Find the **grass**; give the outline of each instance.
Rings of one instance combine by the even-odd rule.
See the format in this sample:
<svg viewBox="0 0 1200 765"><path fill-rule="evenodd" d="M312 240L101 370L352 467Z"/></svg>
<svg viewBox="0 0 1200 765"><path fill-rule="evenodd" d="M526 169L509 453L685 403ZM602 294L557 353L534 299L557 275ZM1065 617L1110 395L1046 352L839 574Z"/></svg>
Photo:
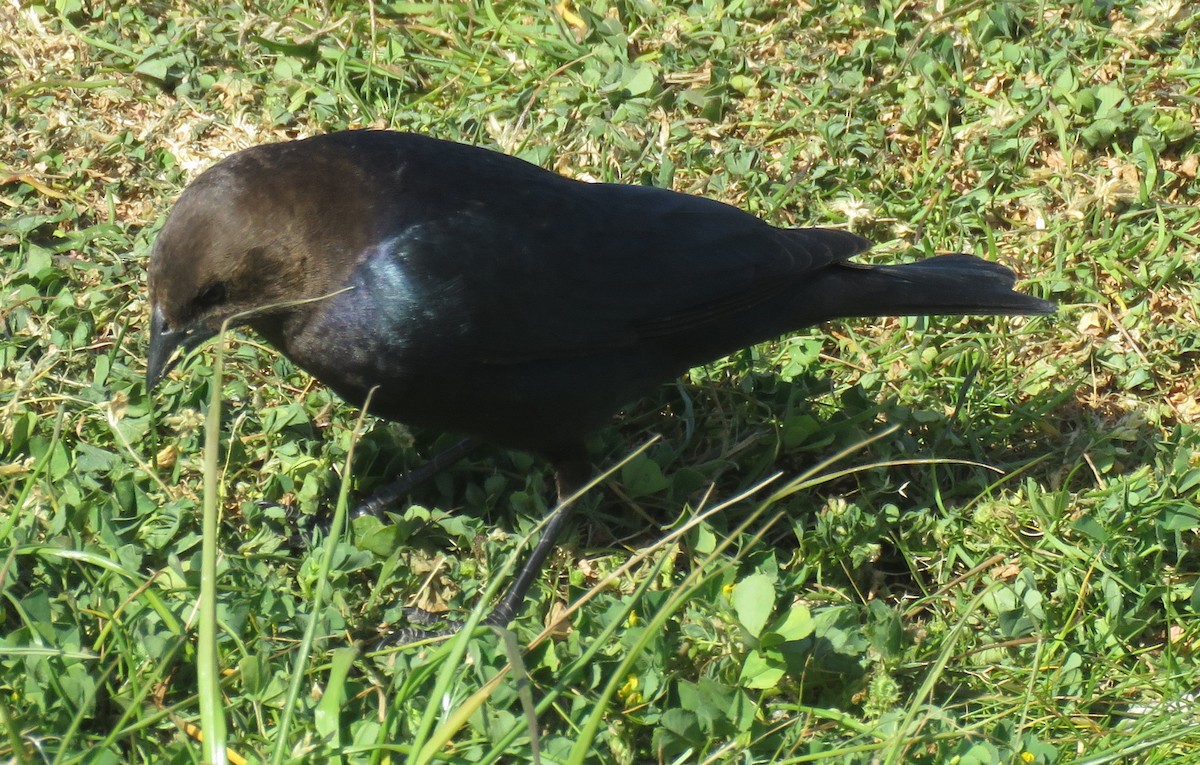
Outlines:
<svg viewBox="0 0 1200 765"><path fill-rule="evenodd" d="M253 762L747 762L1170 763L1200 761L1195 651L1200 634L1200 394L1197 389L1200 215L1200 16L1185 2L849 2L385 3L103 4L7 4L0 16L0 430L0 757L13 762L199 762L216 747L222 718L230 756ZM583 498L586 519L562 543L509 635L356 652L354 639L398 618L402 604L470 611L545 514L553 479L537 458L489 449L422 488L386 525L364 518L331 539L316 524L347 490L360 497L448 443L451 437L368 419L357 436L358 415L251 335L233 334L218 376L211 346L149 396L142 383L148 325L143 270L154 234L182 186L213 161L244 146L350 127L393 127L498 148L578 178L665 186L734 203L778 225L845 225L876 240L879 262L964 250L1006 263L1061 309L1054 319L912 319L837 323L718 360L630 406L589 444L596 465L613 473ZM203 535L204 424L219 424L220 523ZM216 588L215 614L197 617L201 582ZM197 738L204 687L211 688L206 750ZM216 554L205 577L202 546Z"/></svg>

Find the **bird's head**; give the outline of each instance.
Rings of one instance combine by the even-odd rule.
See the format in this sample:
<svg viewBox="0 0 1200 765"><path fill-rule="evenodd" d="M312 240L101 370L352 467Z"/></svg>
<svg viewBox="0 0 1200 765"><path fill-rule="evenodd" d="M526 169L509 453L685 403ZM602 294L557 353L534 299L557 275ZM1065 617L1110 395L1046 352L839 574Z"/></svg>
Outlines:
<svg viewBox="0 0 1200 765"><path fill-rule="evenodd" d="M184 354L220 332L225 321L232 326L248 324L264 330L298 300L322 294L331 278L329 263L312 255L326 244L313 234L314 220L329 224L320 210L320 186L310 177L298 178L268 145L233 155L202 174L182 193L153 245L147 274L151 312L151 334L147 364L147 388L151 390Z"/></svg>

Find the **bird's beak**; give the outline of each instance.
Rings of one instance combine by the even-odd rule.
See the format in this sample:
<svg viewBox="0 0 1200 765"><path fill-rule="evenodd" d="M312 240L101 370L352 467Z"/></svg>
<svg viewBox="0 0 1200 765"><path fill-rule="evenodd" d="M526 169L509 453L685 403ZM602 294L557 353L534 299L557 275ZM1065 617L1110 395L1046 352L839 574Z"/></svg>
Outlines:
<svg viewBox="0 0 1200 765"><path fill-rule="evenodd" d="M216 333L205 327L194 326L182 328L176 328L169 326L160 307L156 306L152 309L151 320L151 335L148 354L146 377L146 391L152 391L158 383L179 361L188 352Z"/></svg>

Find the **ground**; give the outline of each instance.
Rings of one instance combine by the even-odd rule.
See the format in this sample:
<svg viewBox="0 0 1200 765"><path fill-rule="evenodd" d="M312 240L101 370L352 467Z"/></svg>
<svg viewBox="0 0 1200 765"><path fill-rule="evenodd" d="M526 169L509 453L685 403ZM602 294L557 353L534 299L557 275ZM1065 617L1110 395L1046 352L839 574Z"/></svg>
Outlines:
<svg viewBox="0 0 1200 765"><path fill-rule="evenodd" d="M332 3L59 3L49 6L6 0L0 12L0 507L0 755L16 762L196 762L209 755L194 724L248 761L657 762L1200 762L1196 716L1200 499L1199 286L1200 14L1186 2L852 2ZM362 519L327 543L324 527L341 491L361 497L453 439L359 416L248 332L209 346L149 395L143 381L148 324L144 272L152 239L181 188L212 162L244 146L366 126L414 131L503 150L578 179L664 186L738 205L776 225L842 225L877 241L869 259L894 263L938 252L970 252L1013 267L1024 289L1060 304L1054 318L842 321L715 361L626 409L588 445L604 480L585 496L586 517L563 541L506 641L494 635L404 648L373 640L410 603L467 614L548 508L553 480L539 459L494 448L473 456L398 507L389 525ZM202 580L217 587L216 612L197 611ZM214 575L201 555L205 533L218 556ZM206 423L220 449L204 459Z"/></svg>

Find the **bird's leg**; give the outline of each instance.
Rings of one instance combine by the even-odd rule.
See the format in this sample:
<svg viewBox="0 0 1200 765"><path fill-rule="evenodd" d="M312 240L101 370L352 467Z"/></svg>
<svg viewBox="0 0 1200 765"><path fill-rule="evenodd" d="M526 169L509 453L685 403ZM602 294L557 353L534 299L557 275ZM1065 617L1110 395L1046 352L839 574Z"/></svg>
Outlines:
<svg viewBox="0 0 1200 765"><path fill-rule="evenodd" d="M352 517L372 516L379 517L383 511L411 492L416 486L432 478L470 454L481 446L481 442L471 438L465 438L435 455L419 467L408 472L392 483L377 491L357 506L352 513Z"/></svg>
<svg viewBox="0 0 1200 765"><path fill-rule="evenodd" d="M366 516L380 517L385 509L393 505L420 484L433 478L480 447L482 443L472 438L466 438L435 454L421 466L405 474L395 481L376 492L357 506L351 514L355 518ZM430 624L441 620L438 615L416 607L405 608L405 615L411 622L419 624Z"/></svg>
<svg viewBox="0 0 1200 765"><path fill-rule="evenodd" d="M484 621L488 625L504 627L514 618L535 578L541 571L547 557L553 549L562 530L573 513L576 503L567 501L585 483L590 469L585 457L559 462L556 466L556 482L558 506L543 528L542 535L512 584L499 603Z"/></svg>
<svg viewBox="0 0 1200 765"><path fill-rule="evenodd" d="M591 469L585 456L576 456L555 462L558 506L544 527L540 538L509 588L493 610L481 623L490 626L505 627L517 614L533 582L542 569L559 536L573 512L575 501L569 501L575 492L586 483ZM452 635L463 627L463 622L448 622L445 630L429 631L409 627L394 630L381 642L395 644L402 644L430 638ZM431 623L431 614L421 609L409 608L404 611L411 622L422 625Z"/></svg>
<svg viewBox="0 0 1200 765"><path fill-rule="evenodd" d="M437 453L426 462L417 468L406 473L370 496L354 508L350 514L352 518L367 516L380 517L385 510L422 483L433 478L481 446L481 442L466 438ZM304 548L308 546L308 538L306 534L298 533L289 538L289 545L295 548ZM330 515L317 516L313 523L313 527L327 533L332 520Z"/></svg>

